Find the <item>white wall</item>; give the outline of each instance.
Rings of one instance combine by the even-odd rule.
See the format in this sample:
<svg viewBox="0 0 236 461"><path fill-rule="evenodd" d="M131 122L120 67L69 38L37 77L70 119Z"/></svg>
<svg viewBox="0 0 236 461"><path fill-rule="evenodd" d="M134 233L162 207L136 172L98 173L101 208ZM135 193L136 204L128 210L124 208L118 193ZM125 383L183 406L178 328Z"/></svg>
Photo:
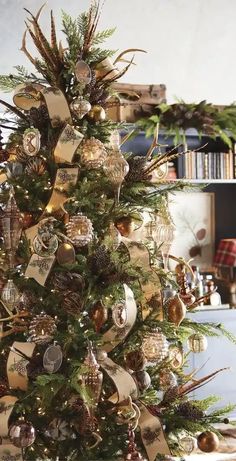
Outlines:
<svg viewBox="0 0 236 461"><path fill-rule="evenodd" d="M117 31L108 43L109 47L120 50L131 47L144 48L148 53L144 55L138 55L136 59L137 65L124 77L124 81L135 83L165 83L167 87L168 102L172 102L177 97L190 102L206 99L213 103L224 104L233 102L236 98L236 0L106 0L103 10L100 26L105 28L117 26ZM35 12L41 5L44 0L0 0L0 73L11 72L14 65L27 63L23 55L19 50L24 26L25 13L22 7L26 7ZM49 10L53 8L59 27L61 7L74 16L89 6L89 0L48 0L42 18L43 25L49 30Z"/></svg>

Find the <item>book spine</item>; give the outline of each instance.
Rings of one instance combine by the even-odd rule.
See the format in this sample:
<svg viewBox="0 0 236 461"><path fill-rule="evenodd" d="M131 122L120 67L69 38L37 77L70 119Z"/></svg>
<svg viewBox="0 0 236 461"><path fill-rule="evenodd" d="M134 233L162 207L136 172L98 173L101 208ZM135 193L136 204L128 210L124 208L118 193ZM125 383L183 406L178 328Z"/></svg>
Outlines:
<svg viewBox="0 0 236 461"><path fill-rule="evenodd" d="M229 158L228 153L224 153L225 165L225 179L230 179L229 175L230 173L229 168L230 170L229 165Z"/></svg>
<svg viewBox="0 0 236 461"><path fill-rule="evenodd" d="M224 159L224 155L221 151L220 153L220 167L221 179L225 179L225 172Z"/></svg>
<svg viewBox="0 0 236 461"><path fill-rule="evenodd" d="M236 143L234 143L233 152L233 176L235 180L236 178Z"/></svg>
<svg viewBox="0 0 236 461"><path fill-rule="evenodd" d="M208 174L208 169L209 165L208 160L208 153L204 153L204 164L203 162L204 170L204 179L209 179Z"/></svg>
<svg viewBox="0 0 236 461"><path fill-rule="evenodd" d="M213 153L209 152L208 155L208 179L212 179L212 156L211 154Z"/></svg>
<svg viewBox="0 0 236 461"><path fill-rule="evenodd" d="M234 176L233 171L233 153L231 149L230 149L228 153L229 161L229 179L233 179Z"/></svg>

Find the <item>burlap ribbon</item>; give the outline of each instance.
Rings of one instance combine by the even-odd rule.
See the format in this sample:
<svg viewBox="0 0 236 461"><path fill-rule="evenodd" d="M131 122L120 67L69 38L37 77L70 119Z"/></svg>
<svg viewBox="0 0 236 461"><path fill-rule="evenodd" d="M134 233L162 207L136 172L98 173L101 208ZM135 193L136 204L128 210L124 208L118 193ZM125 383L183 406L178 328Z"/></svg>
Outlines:
<svg viewBox="0 0 236 461"><path fill-rule="evenodd" d="M161 422L159 418L152 415L148 409L140 402L139 406L141 413L139 420L139 425L141 433L142 440L146 450L148 457L149 461L155 461L158 454L167 455L171 454L167 443L164 434Z"/></svg>
<svg viewBox="0 0 236 461"><path fill-rule="evenodd" d="M145 284L140 282L143 294L146 302L142 305L142 314L144 319L148 316L151 311L155 310L157 320L163 320L163 313L162 300L161 287L160 280L157 274L150 264L150 255L146 245L142 244L143 243L133 241L125 237L122 237L122 241L128 249L130 257L131 262L135 265L141 267L148 276L148 280Z"/></svg>
<svg viewBox="0 0 236 461"><path fill-rule="evenodd" d="M28 387L28 380L26 368L27 362L26 356L29 360L32 356L35 348L35 343L31 343L19 342L15 341L12 346L12 349L9 354L7 362L7 373L9 385L10 389L20 389L26 391ZM19 354L22 353L22 355Z"/></svg>
<svg viewBox="0 0 236 461"><path fill-rule="evenodd" d="M0 398L0 439L2 439L2 443L0 446L0 457L1 461L23 461L21 453L21 449L18 448L12 445L8 439L9 421L14 406L18 399L13 396L7 395Z"/></svg>

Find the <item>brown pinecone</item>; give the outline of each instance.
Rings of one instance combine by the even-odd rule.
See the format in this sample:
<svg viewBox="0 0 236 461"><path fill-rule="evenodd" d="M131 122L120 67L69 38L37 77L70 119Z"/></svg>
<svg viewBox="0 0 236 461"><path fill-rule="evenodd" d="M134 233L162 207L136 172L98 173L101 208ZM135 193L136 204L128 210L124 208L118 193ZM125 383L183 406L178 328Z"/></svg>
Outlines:
<svg viewBox="0 0 236 461"><path fill-rule="evenodd" d="M84 279L80 274L67 272L58 272L60 273L55 273L51 278L51 282L55 290L60 291L58 292L73 291L77 291L81 292L83 289L85 285L85 283Z"/></svg>
<svg viewBox="0 0 236 461"><path fill-rule="evenodd" d="M144 369L146 363L146 359L144 354L142 350L136 350L128 352L125 357L125 362L128 368L134 371L139 371Z"/></svg>
<svg viewBox="0 0 236 461"><path fill-rule="evenodd" d="M145 157L146 156L133 156L128 160L129 166L129 171L125 179L128 182L136 182L148 179L150 178L146 176L145 170L147 166L147 161Z"/></svg>
<svg viewBox="0 0 236 461"><path fill-rule="evenodd" d="M29 112L31 122L32 121L33 126L39 129L45 126L45 122L50 119L49 118L48 111L46 105L42 105L38 108L31 108Z"/></svg>
<svg viewBox="0 0 236 461"><path fill-rule="evenodd" d="M176 414L185 418L191 421L202 419L204 416L204 412L191 402L187 402L189 401L181 403L180 403L176 409Z"/></svg>
<svg viewBox="0 0 236 461"><path fill-rule="evenodd" d="M71 291L67 293L63 301L63 307L67 313L74 316L78 316L82 309L82 302L80 294L72 291Z"/></svg>
<svg viewBox="0 0 236 461"><path fill-rule="evenodd" d="M36 353L38 354L33 355L29 362L26 366L28 378L33 379L37 378L40 374L45 373L45 370L43 366L43 353L39 352Z"/></svg>
<svg viewBox="0 0 236 461"><path fill-rule="evenodd" d="M174 401L178 396L178 387L177 385L168 389L164 394L162 402L163 404L167 404Z"/></svg>
<svg viewBox="0 0 236 461"><path fill-rule="evenodd" d="M0 398L6 395L7 394L8 394L9 389L7 384L5 384L7 383L3 381L1 382L0 383Z"/></svg>

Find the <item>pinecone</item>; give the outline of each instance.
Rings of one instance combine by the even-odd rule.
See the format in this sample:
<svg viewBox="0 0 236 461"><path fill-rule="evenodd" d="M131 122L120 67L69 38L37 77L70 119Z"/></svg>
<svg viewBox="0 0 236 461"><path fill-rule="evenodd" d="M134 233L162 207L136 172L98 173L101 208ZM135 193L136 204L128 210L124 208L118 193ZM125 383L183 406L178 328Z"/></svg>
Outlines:
<svg viewBox="0 0 236 461"><path fill-rule="evenodd" d="M6 383L7 382L2 381L1 383L0 381L0 398L6 395L7 394L8 394L9 389Z"/></svg>
<svg viewBox="0 0 236 461"><path fill-rule="evenodd" d="M184 403L180 403L176 409L176 414L185 418L191 421L199 420L203 418L204 416L204 412L192 403L190 402L182 402Z"/></svg>
<svg viewBox="0 0 236 461"><path fill-rule="evenodd" d="M147 161L145 157L143 156L133 156L128 160L129 166L129 171L125 179L126 181L131 182L136 182L149 179L148 175L147 177L145 171L147 165Z"/></svg>
<svg viewBox="0 0 236 461"><path fill-rule="evenodd" d="M168 389L164 394L162 402L163 404L167 404L174 401L178 396L178 387L177 385Z"/></svg>
<svg viewBox="0 0 236 461"><path fill-rule="evenodd" d="M67 272L58 272L60 273L55 273L51 278L51 282L55 290L60 292L73 291L77 291L81 292L85 286L85 282L83 278L80 274Z"/></svg>
<svg viewBox="0 0 236 461"><path fill-rule="evenodd" d="M78 316L82 309L82 302L80 294L76 292L71 291L67 293L63 301L63 307L67 313L74 316Z"/></svg>
<svg viewBox="0 0 236 461"><path fill-rule="evenodd" d="M30 119L32 122L33 126L39 129L44 127L47 120L49 120L48 110L47 109L46 105L42 105L38 108L31 108L29 112L30 118Z"/></svg>
<svg viewBox="0 0 236 461"><path fill-rule="evenodd" d="M90 263L92 272L96 274L100 272L105 269L108 270L111 264L110 252L105 245L101 245L101 246L97 248L97 249L93 255L90 259Z"/></svg>
<svg viewBox="0 0 236 461"><path fill-rule="evenodd" d="M30 362L26 365L27 373L28 378L33 379L37 378L40 374L45 373L45 370L43 366L43 353L39 352L36 353L38 354L33 355L33 356L30 360Z"/></svg>

